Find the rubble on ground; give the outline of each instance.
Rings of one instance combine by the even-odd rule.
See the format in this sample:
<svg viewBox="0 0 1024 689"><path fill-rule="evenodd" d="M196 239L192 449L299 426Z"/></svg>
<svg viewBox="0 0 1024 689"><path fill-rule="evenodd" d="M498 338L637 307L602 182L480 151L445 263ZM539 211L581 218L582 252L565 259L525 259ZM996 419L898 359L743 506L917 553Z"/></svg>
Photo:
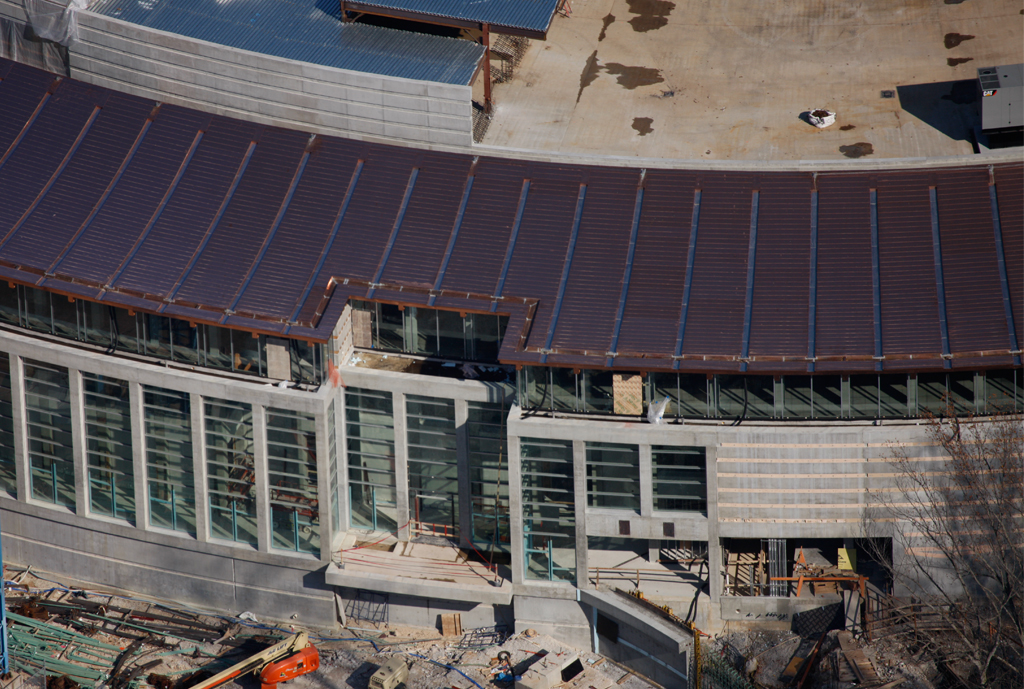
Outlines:
<svg viewBox="0 0 1024 689"><path fill-rule="evenodd" d="M5 574L13 673L21 676L21 685L52 689L185 689L259 652L300 630L291 625L282 627L252 621L252 617L228 617L171 604L65 586L27 570L16 572L8 567ZM320 654L320 669L287 682L287 689L321 689L325 686L367 689L371 674L396 655L410 664L408 689L503 689L514 686L513 676L538 689L612 689L654 689L658 686L599 654L582 652L532 630L510 635L502 627L464 630L446 637L439 630L378 624L352 619L342 632L306 630ZM252 687L253 679L244 675L224 687ZM507 653L513 672L510 676L503 652Z"/></svg>

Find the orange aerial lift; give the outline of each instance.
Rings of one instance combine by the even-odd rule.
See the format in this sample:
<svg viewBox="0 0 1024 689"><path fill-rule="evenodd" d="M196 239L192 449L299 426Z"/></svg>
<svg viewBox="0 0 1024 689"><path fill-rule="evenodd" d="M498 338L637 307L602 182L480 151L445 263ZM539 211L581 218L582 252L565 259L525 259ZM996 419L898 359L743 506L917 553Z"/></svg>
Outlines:
<svg viewBox="0 0 1024 689"><path fill-rule="evenodd" d="M248 672L259 673L262 689L276 689L277 684L314 671L319 668L319 655L317 649L311 645L305 632L301 632L195 685L190 689L212 689Z"/></svg>

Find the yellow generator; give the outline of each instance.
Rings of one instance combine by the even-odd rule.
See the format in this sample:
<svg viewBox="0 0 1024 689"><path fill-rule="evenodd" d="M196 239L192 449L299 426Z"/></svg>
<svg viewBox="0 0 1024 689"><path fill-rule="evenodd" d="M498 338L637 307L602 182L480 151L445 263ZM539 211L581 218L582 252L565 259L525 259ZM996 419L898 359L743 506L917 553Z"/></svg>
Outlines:
<svg viewBox="0 0 1024 689"><path fill-rule="evenodd" d="M395 656L382 666L371 676L369 684L371 689L395 689L406 682L408 678L409 670L408 666L403 658Z"/></svg>

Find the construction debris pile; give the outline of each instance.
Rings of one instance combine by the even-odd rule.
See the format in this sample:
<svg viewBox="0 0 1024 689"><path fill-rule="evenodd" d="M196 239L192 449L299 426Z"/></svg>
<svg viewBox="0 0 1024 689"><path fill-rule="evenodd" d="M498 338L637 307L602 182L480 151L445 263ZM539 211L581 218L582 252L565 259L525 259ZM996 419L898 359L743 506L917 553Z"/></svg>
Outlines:
<svg viewBox="0 0 1024 689"><path fill-rule="evenodd" d="M26 570L12 577L10 568L5 573L11 669L15 676L9 687L44 686L49 689L187 689L264 651L300 630L261 624L249 612L233 618L189 610L175 605L69 588ZM655 689L656 685L601 655L581 652L530 630L512 636L503 628L463 629L457 616L446 616L441 630L399 627L353 618L343 634L307 632L319 653L319 669L287 681L287 689L321 689L325 686L352 689L396 689L385 681L388 675L411 689L554 689L561 686L567 689ZM222 687L254 686L253 680L242 674Z"/></svg>

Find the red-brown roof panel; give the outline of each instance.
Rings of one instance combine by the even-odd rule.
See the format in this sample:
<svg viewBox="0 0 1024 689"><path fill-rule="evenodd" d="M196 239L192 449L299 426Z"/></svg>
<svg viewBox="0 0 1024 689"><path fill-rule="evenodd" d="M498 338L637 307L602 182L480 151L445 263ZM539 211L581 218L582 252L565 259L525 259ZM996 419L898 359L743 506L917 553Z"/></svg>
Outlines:
<svg viewBox="0 0 1024 689"><path fill-rule="evenodd" d="M745 308L752 196L756 183L756 175L745 173L709 173L704 176L692 285L682 350L683 354L705 355L712 353L739 356L741 352Z"/></svg>
<svg viewBox="0 0 1024 689"><path fill-rule="evenodd" d="M806 356L808 340L808 313L811 224L812 177L808 174L780 174L761 177L757 226L757 239L749 354L753 356Z"/></svg>
<svg viewBox="0 0 1024 689"><path fill-rule="evenodd" d="M819 175L817 182L819 192L818 213L818 244L815 355L874 355L874 337L869 180L865 175Z"/></svg>
<svg viewBox="0 0 1024 689"><path fill-rule="evenodd" d="M2 61L0 65L0 72L3 76L0 80L0 110L4 114L0 119L0 158L2 158L40 104L48 90L57 78L55 75L8 61Z"/></svg>
<svg viewBox="0 0 1024 689"><path fill-rule="evenodd" d="M922 173L899 173L878 176L877 186L878 240L881 310L882 353L886 355L900 353L940 353L942 346L933 245L928 175Z"/></svg>
<svg viewBox="0 0 1024 689"><path fill-rule="evenodd" d="M644 181L644 194L632 273L617 349L623 352L665 352L671 355L674 350L684 287L696 178L694 172L649 170Z"/></svg>
<svg viewBox="0 0 1024 689"><path fill-rule="evenodd" d="M432 287L447 247L464 193L471 162L468 157L434 153L425 155L396 240L382 275L381 281Z"/></svg>
<svg viewBox="0 0 1024 689"><path fill-rule="evenodd" d="M1024 165L996 167L994 171L1006 269L1018 349L1024 348L1024 277L1024 208Z"/></svg>
<svg viewBox="0 0 1024 689"><path fill-rule="evenodd" d="M989 176L986 169L934 173L938 211L947 318L951 352L1009 350L1010 342L1002 297L991 205L989 198Z"/></svg>
<svg viewBox="0 0 1024 689"><path fill-rule="evenodd" d="M640 172L633 170L612 169L590 169L587 181L587 193L564 296L552 344L554 349L593 350L606 353L611 342L623 283Z"/></svg>

